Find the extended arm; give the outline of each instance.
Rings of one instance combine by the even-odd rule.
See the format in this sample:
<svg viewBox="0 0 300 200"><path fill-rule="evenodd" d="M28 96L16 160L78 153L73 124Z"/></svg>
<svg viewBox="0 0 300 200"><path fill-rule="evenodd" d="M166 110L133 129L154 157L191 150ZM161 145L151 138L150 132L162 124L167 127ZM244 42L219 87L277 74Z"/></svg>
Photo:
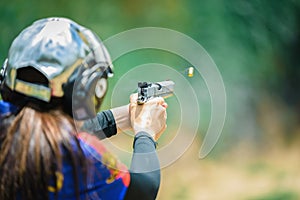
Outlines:
<svg viewBox="0 0 300 200"><path fill-rule="evenodd" d="M134 150L130 170L130 184L126 194L125 199L155 199L159 190L160 182L160 166L156 151L156 141L160 136L166 127L166 108L167 106L162 98L152 100L142 105L137 105L136 101L136 97L132 97L130 107L126 106L98 113L96 118L85 124L85 126L93 127L93 133L99 138L109 137L116 134L118 130L128 129L128 126L132 127L135 134L133 145ZM148 123L145 123L145 119L148 119Z"/></svg>
<svg viewBox="0 0 300 200"><path fill-rule="evenodd" d="M93 134L97 136L100 139L108 138L121 132L127 130L131 129L131 125L129 111L129 105L126 105L114 108L113 108L109 110L98 112L95 118L84 121L83 130Z"/></svg>
<svg viewBox="0 0 300 200"><path fill-rule="evenodd" d="M130 170L130 184L127 190L125 198L129 200L140 199L151 200L156 198L159 189L160 181L160 167L156 151L156 143L151 135L141 130L139 133L135 135L133 145L134 150ZM116 112L112 112L111 110L107 110L98 113L96 118L88 121L84 124L90 129L93 128L93 132L98 138L103 139L107 137L111 137L117 133L116 118L120 121L121 119L126 121L126 117L122 117L121 113ZM124 107L120 110L124 111ZM120 114L116 117L116 113Z"/></svg>
<svg viewBox="0 0 300 200"><path fill-rule="evenodd" d="M157 98L149 101L142 105L138 105L136 101L136 94L131 96L130 112L131 122L133 130L135 134L134 141L134 152L130 169L131 181L128 190L126 194L125 199L141 199L152 200L156 198L159 189L160 183L160 166L156 150L156 141L164 131L166 127L166 111L167 105L162 98Z"/></svg>

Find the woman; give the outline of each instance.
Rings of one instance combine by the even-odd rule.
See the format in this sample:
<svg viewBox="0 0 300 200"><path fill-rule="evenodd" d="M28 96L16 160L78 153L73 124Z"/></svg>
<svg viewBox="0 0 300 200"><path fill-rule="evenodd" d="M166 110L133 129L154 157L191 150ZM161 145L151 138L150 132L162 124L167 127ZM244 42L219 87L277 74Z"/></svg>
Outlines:
<svg viewBox="0 0 300 200"><path fill-rule="evenodd" d="M2 74L4 78L1 84L1 95L4 100L18 107L14 115L14 120L7 128L0 142L0 199L125 199L155 199L158 191L160 180L160 172L158 159L155 149L157 140L166 127L166 104L162 98L153 99L142 106L136 104L136 95L131 96L129 105L101 112L94 118L94 111L98 110L105 95L107 87L107 79L112 73L112 65L106 49L94 33L70 20L63 18L49 18L39 20L22 31L12 43ZM73 118L84 123L85 130L94 130L98 138L109 137L126 128L132 129L135 135L133 143L134 151L130 171L103 147L100 140L94 135L83 132L77 132Z"/></svg>

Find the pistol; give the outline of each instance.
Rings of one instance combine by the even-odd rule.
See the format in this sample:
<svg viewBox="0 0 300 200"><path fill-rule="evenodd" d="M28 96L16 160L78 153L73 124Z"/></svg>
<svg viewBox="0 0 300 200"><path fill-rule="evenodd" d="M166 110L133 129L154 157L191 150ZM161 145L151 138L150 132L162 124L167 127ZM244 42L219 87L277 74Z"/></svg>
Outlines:
<svg viewBox="0 0 300 200"><path fill-rule="evenodd" d="M139 104L143 104L149 100L150 99L156 97L162 97L166 98L173 95L175 83L173 81L169 80L165 81L159 82L138 82L138 96L137 103Z"/></svg>

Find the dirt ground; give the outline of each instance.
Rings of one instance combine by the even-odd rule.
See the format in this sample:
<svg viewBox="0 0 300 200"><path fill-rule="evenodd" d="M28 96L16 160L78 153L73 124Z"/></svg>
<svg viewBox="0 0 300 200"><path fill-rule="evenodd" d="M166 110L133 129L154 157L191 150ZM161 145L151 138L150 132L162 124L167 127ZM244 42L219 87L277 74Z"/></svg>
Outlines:
<svg viewBox="0 0 300 200"><path fill-rule="evenodd" d="M256 149L252 149L251 145L241 144L233 151L229 152L224 152L222 156L217 158L211 158L209 156L201 160L198 158L198 154L200 145L199 141L195 141L185 154L181 158L171 165L162 170L162 180L160 190L158 196L158 200L181 200L185 199L192 200L217 200L221 199L238 200L292 200L300 199L300 145L296 144L286 147L282 147L274 146L274 148L267 148L262 152Z"/></svg>

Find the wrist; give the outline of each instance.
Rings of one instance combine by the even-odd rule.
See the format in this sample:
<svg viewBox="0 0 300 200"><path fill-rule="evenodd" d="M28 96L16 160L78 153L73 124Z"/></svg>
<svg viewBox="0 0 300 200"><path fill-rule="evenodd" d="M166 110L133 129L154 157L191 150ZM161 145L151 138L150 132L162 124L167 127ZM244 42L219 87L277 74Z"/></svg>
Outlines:
<svg viewBox="0 0 300 200"><path fill-rule="evenodd" d="M153 136L146 132L142 131L141 131L137 133L134 138L133 144L133 148L134 148L137 140L142 139L146 139L152 142L155 148L157 147L157 143L154 139Z"/></svg>
<svg viewBox="0 0 300 200"><path fill-rule="evenodd" d="M154 139L155 133L154 131L146 128L137 127L139 128L134 128L134 132L135 136L139 135L141 133L146 133L146 134Z"/></svg>
<svg viewBox="0 0 300 200"><path fill-rule="evenodd" d="M128 105L120 106L121 107L112 108L111 111L113 114L116 124L118 133L121 132L132 129L131 125L129 109L129 103Z"/></svg>

